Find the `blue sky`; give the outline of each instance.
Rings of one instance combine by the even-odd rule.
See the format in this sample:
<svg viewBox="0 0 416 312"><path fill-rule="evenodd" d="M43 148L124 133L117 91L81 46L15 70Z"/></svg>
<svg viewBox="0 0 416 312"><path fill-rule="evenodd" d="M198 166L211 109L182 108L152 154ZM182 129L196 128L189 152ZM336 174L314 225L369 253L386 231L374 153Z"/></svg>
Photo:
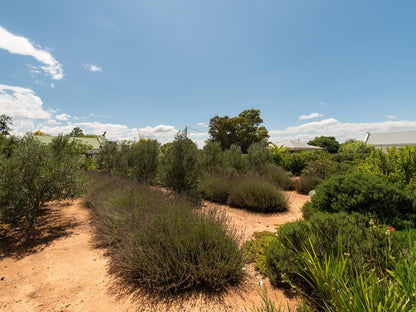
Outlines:
<svg viewBox="0 0 416 312"><path fill-rule="evenodd" d="M3 1L0 5L0 114L5 113L13 117L13 127L16 135L39 129L50 134L67 133L75 126L79 126L87 133L99 134L106 130L108 138L116 140L152 137L164 142L172 140L176 132L188 125L191 138L201 146L207 137L209 119L214 116L235 116L245 109L260 108L262 117L274 143L293 137L305 141L320 135L334 136L341 142L349 138L364 139L366 131L416 130L416 35L416 1L364 1L276 0L272 1L218 0L204 1L192 0L146 0L30 1Z"/></svg>

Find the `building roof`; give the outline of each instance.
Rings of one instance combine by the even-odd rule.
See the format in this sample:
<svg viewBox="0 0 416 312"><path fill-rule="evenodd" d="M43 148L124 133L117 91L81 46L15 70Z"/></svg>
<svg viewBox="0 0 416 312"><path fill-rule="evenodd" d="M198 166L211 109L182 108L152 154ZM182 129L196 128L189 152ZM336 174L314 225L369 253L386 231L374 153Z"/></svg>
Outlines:
<svg viewBox="0 0 416 312"><path fill-rule="evenodd" d="M394 132L372 133L368 133L366 140L366 144L371 144L375 146L384 145L416 145L416 131L399 131L398 132Z"/></svg>
<svg viewBox="0 0 416 312"><path fill-rule="evenodd" d="M291 150L323 150L323 148L316 146L311 145L294 140L289 140L278 144L279 146L284 145L282 146L286 147Z"/></svg>
<svg viewBox="0 0 416 312"><path fill-rule="evenodd" d="M95 138L83 137L70 137L70 142L74 141L74 140L82 144L88 145L89 146L91 150L96 150L100 149L101 145L100 139L99 137ZM50 144L55 137L54 136L50 136L34 135L33 137L40 141L42 143L46 144Z"/></svg>

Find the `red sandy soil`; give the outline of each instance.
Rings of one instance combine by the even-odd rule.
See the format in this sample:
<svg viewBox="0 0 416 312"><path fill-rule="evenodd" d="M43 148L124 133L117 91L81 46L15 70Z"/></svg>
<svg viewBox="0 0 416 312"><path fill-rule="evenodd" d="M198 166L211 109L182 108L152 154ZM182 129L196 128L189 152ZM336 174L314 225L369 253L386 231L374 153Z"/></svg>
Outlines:
<svg viewBox="0 0 416 312"><path fill-rule="evenodd" d="M213 296L196 293L180 298L161 300L157 298L150 300L140 296L122 295L117 290L117 282L107 271L109 258L105 256L106 250L94 247L94 235L89 210L84 207L81 200L48 203L45 209L44 216L40 218L38 226L39 234L32 237L30 245L12 241L13 233L6 228L0 229L0 311L81 311L85 312L100 311L175 311L248 311L255 306L260 306L259 283L266 287L271 298L285 306L289 305L293 311L299 299L286 297L281 290L272 288L268 280L264 280L254 269L252 264L246 267L247 277L240 287L230 289L220 295ZM244 238L249 239L254 231L274 231L277 225L296 220L301 217L300 209L310 197L287 191L290 202L290 208L288 212L276 214L264 214L252 213L226 206L220 206L230 217L235 226L244 231ZM219 206L211 203L204 203L206 207Z"/></svg>

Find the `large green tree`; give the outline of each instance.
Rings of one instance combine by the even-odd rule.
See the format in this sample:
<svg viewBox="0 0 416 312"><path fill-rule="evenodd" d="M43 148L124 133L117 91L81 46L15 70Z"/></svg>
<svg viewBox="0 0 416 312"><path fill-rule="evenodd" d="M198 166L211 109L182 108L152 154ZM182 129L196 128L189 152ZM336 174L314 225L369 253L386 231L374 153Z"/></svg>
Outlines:
<svg viewBox="0 0 416 312"><path fill-rule="evenodd" d="M339 142L332 136L321 136L319 137L315 137L315 139L308 142L309 145L318 146L326 149L329 153L333 154L337 153L340 146Z"/></svg>
<svg viewBox="0 0 416 312"><path fill-rule="evenodd" d="M220 117L217 115L210 120L210 127L209 131L210 137L209 142L220 142L222 150L229 149L232 144L240 146L243 153L247 153L249 146L254 143L265 141L269 137L267 129L263 126L259 125L264 122L260 116L260 110L252 109L245 110L235 117L224 116Z"/></svg>

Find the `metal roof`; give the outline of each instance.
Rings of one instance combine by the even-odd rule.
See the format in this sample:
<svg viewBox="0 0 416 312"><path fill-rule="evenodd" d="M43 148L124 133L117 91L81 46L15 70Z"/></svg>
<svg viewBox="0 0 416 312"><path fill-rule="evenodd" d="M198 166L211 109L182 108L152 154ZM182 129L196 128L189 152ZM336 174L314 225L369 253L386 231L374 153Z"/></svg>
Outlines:
<svg viewBox="0 0 416 312"><path fill-rule="evenodd" d="M291 150L323 150L323 148L316 146L311 145L294 140L289 140L278 144L276 144L280 146L282 145L285 147L289 148Z"/></svg>
<svg viewBox="0 0 416 312"><path fill-rule="evenodd" d="M90 146L92 150L96 150L100 149L100 143L99 138L79 137L70 137L70 141L71 143L74 139L75 140L80 143ZM40 141L42 143L46 144L50 144L55 137L54 136L50 136L34 135L33 137Z"/></svg>
<svg viewBox="0 0 416 312"><path fill-rule="evenodd" d="M391 132L373 133L369 133L366 142L367 144L371 144L376 146L379 145L416 145L416 131L399 131L397 132Z"/></svg>

